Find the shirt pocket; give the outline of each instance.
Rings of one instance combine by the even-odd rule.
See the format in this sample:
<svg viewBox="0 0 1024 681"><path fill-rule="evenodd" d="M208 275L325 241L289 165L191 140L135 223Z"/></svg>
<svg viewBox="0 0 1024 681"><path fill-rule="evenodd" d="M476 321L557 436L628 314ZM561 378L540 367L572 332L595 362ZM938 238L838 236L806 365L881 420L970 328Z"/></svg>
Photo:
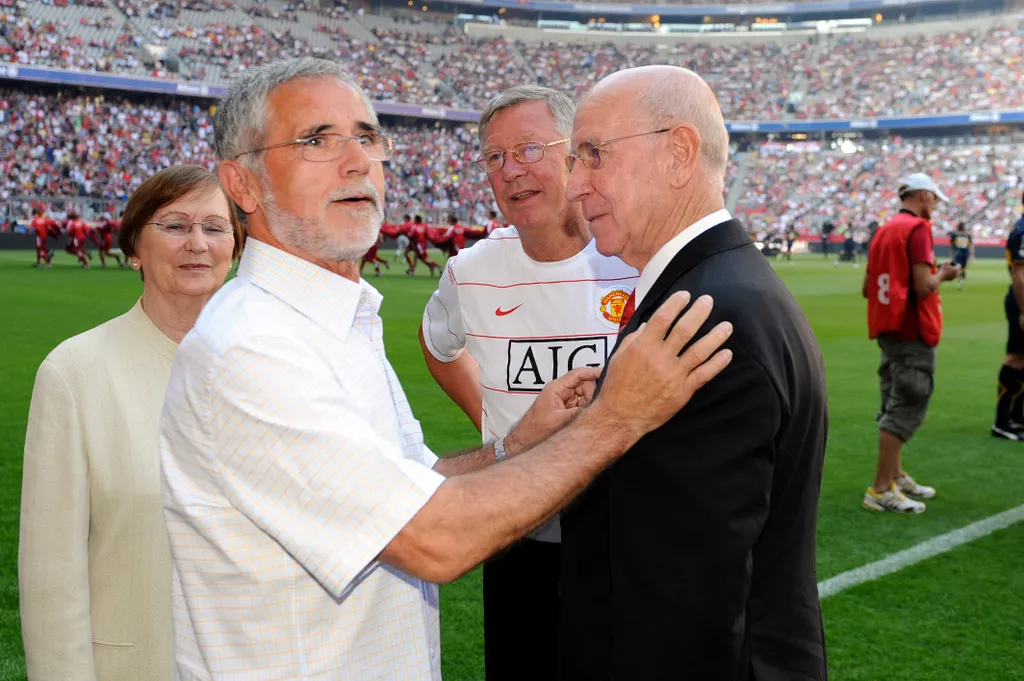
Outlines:
<svg viewBox="0 0 1024 681"><path fill-rule="evenodd" d="M93 648L96 678L105 681L134 681L140 679L140 671L138 663L138 652L134 643L99 640L93 639Z"/></svg>

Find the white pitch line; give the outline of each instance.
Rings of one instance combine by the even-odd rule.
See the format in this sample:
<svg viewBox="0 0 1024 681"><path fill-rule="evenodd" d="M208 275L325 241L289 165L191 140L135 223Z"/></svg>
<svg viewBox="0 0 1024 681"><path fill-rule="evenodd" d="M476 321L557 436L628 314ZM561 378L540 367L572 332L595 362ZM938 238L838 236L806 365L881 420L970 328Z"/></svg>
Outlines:
<svg viewBox="0 0 1024 681"><path fill-rule="evenodd" d="M1024 505L1019 506L933 538L882 559L832 577L818 584L819 598L824 599L857 585L877 579L924 560L949 551L956 547L1010 526L1024 519Z"/></svg>

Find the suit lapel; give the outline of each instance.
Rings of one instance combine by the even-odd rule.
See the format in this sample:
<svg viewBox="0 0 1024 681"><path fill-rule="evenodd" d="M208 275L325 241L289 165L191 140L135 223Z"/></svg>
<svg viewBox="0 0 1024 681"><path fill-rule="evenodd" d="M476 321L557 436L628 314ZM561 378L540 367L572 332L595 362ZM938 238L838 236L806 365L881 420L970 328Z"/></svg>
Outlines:
<svg viewBox="0 0 1024 681"><path fill-rule="evenodd" d="M638 327L640 323L650 317L652 307L656 308L667 291L686 273L701 262L717 254L744 246L752 246L752 242L746 230L740 221L733 219L715 226L702 234L684 247L672 260L656 281L637 309L622 335L630 333Z"/></svg>

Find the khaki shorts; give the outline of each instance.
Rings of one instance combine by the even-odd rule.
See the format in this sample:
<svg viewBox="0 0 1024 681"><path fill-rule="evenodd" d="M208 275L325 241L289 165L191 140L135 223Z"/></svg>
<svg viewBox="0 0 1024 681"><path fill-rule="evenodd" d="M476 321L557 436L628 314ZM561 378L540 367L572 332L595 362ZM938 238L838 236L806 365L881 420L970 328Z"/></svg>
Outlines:
<svg viewBox="0 0 1024 681"><path fill-rule="evenodd" d="M905 442L910 440L923 423L934 387L934 375L936 360L935 348L927 346L921 340L905 340L889 337L878 337L878 343L881 349L881 364L878 372L880 380L881 406L876 418L879 428L891 432Z"/></svg>

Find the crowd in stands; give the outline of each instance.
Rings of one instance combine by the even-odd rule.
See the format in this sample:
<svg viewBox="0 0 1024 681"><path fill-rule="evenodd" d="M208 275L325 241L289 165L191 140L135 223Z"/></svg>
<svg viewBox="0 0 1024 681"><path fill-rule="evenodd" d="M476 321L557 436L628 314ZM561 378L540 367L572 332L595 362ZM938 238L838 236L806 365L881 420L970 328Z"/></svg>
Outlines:
<svg viewBox="0 0 1024 681"><path fill-rule="evenodd" d="M96 94L71 96L13 89L0 89L0 201L5 202L16 196L89 197L124 200L150 175L172 164L186 163L214 167L211 103L180 99L132 98ZM454 212L462 219L484 214L493 207L484 176L471 161L477 156L475 138L465 127L412 124L389 124L386 132L396 139L396 154L388 166L388 217L423 210Z"/></svg>
<svg viewBox="0 0 1024 681"><path fill-rule="evenodd" d="M75 70L149 75L136 55L137 39L133 34L127 32L119 34L114 40L87 41L74 33L73 26L64 20L52 21L36 17L9 15L0 12L0 61L8 61L16 64L45 66ZM108 14L91 20L82 18L80 25L111 29L116 26L116 20Z"/></svg>
<svg viewBox="0 0 1024 681"><path fill-rule="evenodd" d="M130 17L146 16L156 19L179 17L182 10L205 11L218 11L235 9L236 5L229 0L156 0L149 2L139 2L135 0L115 0L116 5Z"/></svg>
<svg viewBox="0 0 1024 681"><path fill-rule="evenodd" d="M436 33L409 31L393 28L387 29L375 28L371 31L377 39L383 43L402 44L414 46L435 45L471 44L475 40L454 26L447 25L442 33Z"/></svg>
<svg viewBox="0 0 1024 681"><path fill-rule="evenodd" d="M211 23L201 28L183 25L171 28L172 36L187 39L185 46L180 50L180 54L186 64L195 69L201 69L205 72L218 69L226 73L242 70L259 64L266 60L283 56L282 45L263 27L256 24L231 25L219 23Z"/></svg>
<svg viewBox="0 0 1024 681"><path fill-rule="evenodd" d="M773 233L794 227L800 231L815 231L825 219L842 226L850 224L862 227L872 220L881 221L898 210L898 180L912 172L929 171L951 202L938 207L936 229L943 233L957 222L965 220L977 238L1004 238L1019 214L1019 190L1024 172L1024 157L1014 151L1014 141L1006 138L960 140L938 143L932 140L896 139L863 144L853 153L827 150L823 153L757 153L749 165L736 213L756 233Z"/></svg>
<svg viewBox="0 0 1024 681"><path fill-rule="evenodd" d="M280 56L315 55L335 59L347 65L363 86L377 99L423 104L479 108L497 92L513 84L538 81L578 96L607 73L629 66L663 63L685 66L702 75L714 89L728 120L820 119L1024 108L1024 18L1008 19L992 27L928 36L909 33L898 38L874 39L865 36L826 38L816 43L680 43L668 48L623 44L509 43L502 39L471 38L439 16L393 12L391 28L374 28L374 38L363 40L344 31L345 7L323 8L304 0L289 3L219 0L116 0L125 14L163 20L140 36L128 23L116 39L88 42L75 35L75 24L85 21L100 28L112 28L122 19L98 13L95 19L68 21L41 18L26 14L8 0L0 0L4 7L0 32L0 61L73 69L153 75L222 82L238 71ZM136 48L146 41L165 41L180 37L181 74L169 74L143 67ZM192 25L179 19L182 10L233 10L239 21ZM329 46L309 44L300 31L281 26L281 20L308 23L307 29L330 35ZM415 30L416 21L443 32Z"/></svg>
<svg viewBox="0 0 1024 681"><path fill-rule="evenodd" d="M782 118L788 97L802 76L808 74L811 68L807 59L808 46L801 43L784 45L768 44L730 44L726 45L695 43L676 46L666 52L654 48L617 44L589 45L543 42L539 43L519 43L518 47L542 84L564 90L578 97L605 75L627 67L655 64L670 64L685 67L702 75L715 92L727 118L739 120Z"/></svg>
<svg viewBox="0 0 1024 681"><path fill-rule="evenodd" d="M403 35L384 35L378 38L378 43L369 43L353 38L347 38L341 28L332 30L325 26L318 26L319 30L330 33L336 45L330 50L308 46L288 37L281 40L289 46L288 53L295 56L310 55L327 57L348 65L350 73L373 99L423 104L448 104L443 100L441 90L420 77L417 72L417 64L426 59L426 49L422 43L410 40Z"/></svg>
<svg viewBox="0 0 1024 681"><path fill-rule="evenodd" d="M479 109L496 94L509 87L535 81L521 57L516 53L516 49L502 38L490 40L479 40L460 45L458 49L441 56L436 63L437 74L452 88L459 100L458 104Z"/></svg>
<svg viewBox="0 0 1024 681"><path fill-rule="evenodd" d="M144 180L157 171L172 164L187 163L212 166L212 121L209 104L180 100L130 100L115 96L94 94L70 96L4 88L0 93L0 199L21 195L80 196L126 199Z"/></svg>
<svg viewBox="0 0 1024 681"><path fill-rule="evenodd" d="M861 225L891 215L897 207L896 186L900 176L923 169L931 171L952 202L939 210L941 228L966 219L977 237L1003 237L1019 211L1019 177L1024 176L1024 156L1016 152L1020 141L1009 138L973 138L965 140L912 140L897 138L865 143L848 153L827 148L806 153L755 151L749 162L735 213L756 233L775 233L793 226L803 231L816 230L823 220ZM184 162L214 167L211 103L195 100L143 97L126 98L108 94L69 95L19 89L0 89L0 203L17 196L84 197L124 200L150 175L168 165ZM495 208L484 174L472 163L478 152L475 136L465 126L420 122L386 123L386 132L396 139L396 153L386 167L388 220L398 221L403 214L425 211L456 214L460 219L481 224L487 211ZM725 191L727 196L738 168L730 162Z"/></svg>
<svg viewBox="0 0 1024 681"><path fill-rule="evenodd" d="M483 225L487 211L496 209L485 175L472 161L479 155L475 136L462 126L420 126L390 127L391 134L396 137L397 151L386 172L388 192L388 215L395 217L427 208L456 214L462 219L471 219Z"/></svg>
<svg viewBox="0 0 1024 681"><path fill-rule="evenodd" d="M837 40L824 46L809 73L808 101L798 114L800 118L833 118L1015 109L1024 108L1024 21L1014 26L999 26L986 30L974 30L935 36L908 35L895 39L864 42L859 40Z"/></svg>

